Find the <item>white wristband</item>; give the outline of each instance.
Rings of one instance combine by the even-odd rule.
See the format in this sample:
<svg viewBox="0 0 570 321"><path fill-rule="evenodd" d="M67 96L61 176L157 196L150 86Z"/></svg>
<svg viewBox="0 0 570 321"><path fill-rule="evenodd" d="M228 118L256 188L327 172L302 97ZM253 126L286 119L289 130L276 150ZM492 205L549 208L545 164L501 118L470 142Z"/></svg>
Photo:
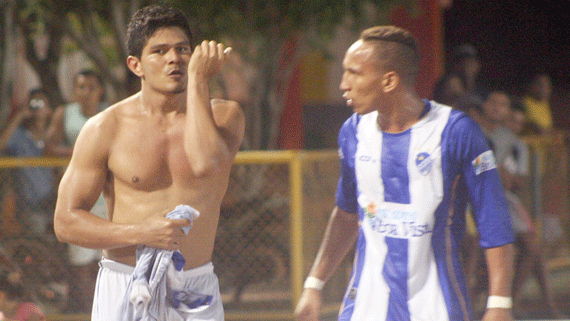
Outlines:
<svg viewBox="0 0 570 321"><path fill-rule="evenodd" d="M316 277L308 276L304 283L304 288L310 288L318 290L322 290L325 284L325 282Z"/></svg>
<svg viewBox="0 0 570 321"><path fill-rule="evenodd" d="M511 309L513 304L512 298L510 297L496 296L489 296L487 302L487 307L488 309L492 308L496 308Z"/></svg>

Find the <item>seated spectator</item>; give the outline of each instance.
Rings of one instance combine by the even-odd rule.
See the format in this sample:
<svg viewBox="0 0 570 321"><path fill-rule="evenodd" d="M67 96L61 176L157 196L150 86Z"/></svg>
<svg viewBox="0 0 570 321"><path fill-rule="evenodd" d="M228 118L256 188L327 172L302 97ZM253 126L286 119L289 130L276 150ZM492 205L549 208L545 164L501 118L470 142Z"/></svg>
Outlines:
<svg viewBox="0 0 570 321"><path fill-rule="evenodd" d="M24 301L24 289L18 278L10 277L4 273L0 273L0 320L13 321L42 321L46 320L46 317L39 307L35 303Z"/></svg>
<svg viewBox="0 0 570 321"><path fill-rule="evenodd" d="M26 167L13 169L13 185L16 196L16 217L26 230L36 235L43 236L47 234L53 235L52 224L55 205L56 185L52 168L42 167ZM47 96L43 90L35 89L29 92L28 105L18 109L0 134L0 148L6 155L16 157L37 157L44 156L46 129L50 120L51 110Z"/></svg>

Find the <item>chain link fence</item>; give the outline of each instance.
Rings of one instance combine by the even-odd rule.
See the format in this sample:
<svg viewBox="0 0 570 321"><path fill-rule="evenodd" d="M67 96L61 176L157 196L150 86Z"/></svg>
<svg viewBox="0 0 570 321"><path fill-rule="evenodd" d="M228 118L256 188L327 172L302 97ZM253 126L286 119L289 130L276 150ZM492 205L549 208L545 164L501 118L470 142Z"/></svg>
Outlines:
<svg viewBox="0 0 570 321"><path fill-rule="evenodd" d="M302 290L302 284L314 260L333 206L339 169L337 151L279 151L275 152L241 152L236 159L227 193L222 204L213 261L219 280L227 320L291 320L294 306ZM3 253L0 257L0 269L21 269L29 299L41 305L48 314L48 320L89 320L89 314L69 309L76 284L70 277L74 272L67 259L66 245L58 242L53 237L35 238L27 236L24 225L18 222L13 175L15 170L43 166L60 170L68 164L66 159L20 159L0 158L1 196L1 211L0 237ZM563 229L563 236L570 228L568 209L568 139L561 138L557 140L529 140L534 161L533 180L526 199L537 221L542 222L545 208L557 208L556 214ZM323 320L334 320L347 284L352 263L350 254L329 282L325 285ZM560 249L569 244L567 239L563 239L562 247L554 244L549 259L552 269L570 265L569 255ZM546 224L538 224L544 232ZM93 280L82 281L90 284Z"/></svg>
<svg viewBox="0 0 570 321"><path fill-rule="evenodd" d="M315 256L329 215L334 203L334 195L338 173L338 158L335 151L317 152L284 151L280 152L243 152L239 154L231 173L229 188L222 203L213 260L215 271L218 276L227 320L291 320L294 304L300 295L303 280L309 269ZM58 178L67 164L67 159L28 159L0 158L1 194L2 199L0 233L2 249L0 268L4 270L16 269L21 272L27 294L26 299L36 302L48 315L50 320L89 320L89 314L75 308L76 294L85 284L80 284L72 277L76 270L69 262L66 245L57 241L53 235L34 235L28 231L28 225L21 222L16 191L21 187L14 178L23 170L34 168L50 168ZM325 296L330 304L324 310L335 316L345 286L350 262L346 262L344 271L330 281L325 290ZM94 273L92 278L82 278L81 282L93 286L95 279ZM53 214L53 204L41 210Z"/></svg>

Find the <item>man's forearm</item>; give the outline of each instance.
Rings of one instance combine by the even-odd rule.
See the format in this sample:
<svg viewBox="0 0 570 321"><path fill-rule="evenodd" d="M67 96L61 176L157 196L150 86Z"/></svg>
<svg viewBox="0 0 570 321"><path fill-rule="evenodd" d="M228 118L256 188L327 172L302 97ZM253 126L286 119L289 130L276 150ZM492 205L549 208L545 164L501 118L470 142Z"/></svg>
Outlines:
<svg viewBox="0 0 570 321"><path fill-rule="evenodd" d="M335 207L332 213L328 224L318 253L309 276L314 277L325 282L327 281L352 247L358 235L358 218L356 214L346 212Z"/></svg>
<svg viewBox="0 0 570 321"><path fill-rule="evenodd" d="M513 244L508 244L503 246L492 248L485 250L486 259L489 273L489 295L507 297L511 297L512 287L512 283L514 272L514 248Z"/></svg>
<svg viewBox="0 0 570 321"><path fill-rule="evenodd" d="M141 228L134 224L119 224L99 217L87 211L81 210L73 210L63 214L55 213L54 227L58 240L62 242L69 243L88 248L99 249L112 249L137 244L136 235Z"/></svg>
<svg viewBox="0 0 570 321"><path fill-rule="evenodd" d="M189 81L188 96L184 145L192 167L195 172L206 172L211 169L216 168L225 160L229 158L231 154L229 149L215 122L212 109L208 84L197 80Z"/></svg>

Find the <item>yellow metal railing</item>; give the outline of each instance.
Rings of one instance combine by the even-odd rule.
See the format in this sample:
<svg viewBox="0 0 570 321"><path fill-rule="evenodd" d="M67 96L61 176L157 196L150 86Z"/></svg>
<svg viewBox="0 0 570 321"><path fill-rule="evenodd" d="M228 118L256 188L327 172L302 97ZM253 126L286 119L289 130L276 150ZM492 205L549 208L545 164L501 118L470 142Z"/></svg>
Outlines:
<svg viewBox="0 0 570 321"><path fill-rule="evenodd" d="M306 241L309 236L303 233L312 217L303 217L307 207L312 204L311 200L304 204L304 198L308 200L307 187L309 182L305 176L306 164L332 161L336 163L338 157L336 151L313 151L290 150L286 151L244 151L237 154L235 165L285 165L288 172L288 190L284 192L289 194L288 200L289 216L289 263L290 271L286 296L290 297L291 307L281 309L240 311L226 308L226 320L291 320L293 316L293 310L300 297L305 270L308 266L307 259L312 260L315 253L307 253ZM0 168L29 167L39 166L54 167L65 167L70 159L62 158L0 158ZM554 150L567 152L567 137L562 135L555 138L541 137L529 137L525 139L534 154L545 150L549 151ZM76 321L89 320L89 316L80 314L63 314L59 315L50 315L48 320L69 321ZM570 258L561 257L548 261L550 269L556 269L570 264ZM326 303L323 309L323 315L334 315L338 310L338 301ZM567 167L561 168L554 166L559 171L555 174L556 178L566 182L568 178ZM338 177L338 172L332 171L326 173L328 178ZM540 185L532 186L533 190L540 191ZM549 159L556 155L551 152ZM319 242L314 238L312 242ZM569 201L567 196L564 201ZM330 210L334 204L330 204ZM544 165L548 168L553 166ZM559 160L557 156L553 159ZM336 300L341 300L339 296Z"/></svg>
<svg viewBox="0 0 570 321"><path fill-rule="evenodd" d="M293 310L301 295L304 276L303 233L303 164L307 162L336 160L337 156L336 151L311 151L290 150L286 151L244 151L237 154L235 161L235 165L254 164L284 164L288 166L289 172L289 222L290 262L291 310L281 311L238 312L226 311L226 320L291 320L293 316ZM0 168L45 167L66 167L69 162L69 158L51 158L47 157L37 158L6 158L0 158ZM60 315L50 315L48 320L71 321L89 320L89 316L84 314L62 314ZM336 313L338 309L338 304L324 306L323 314ZM336 176L338 173L330 173Z"/></svg>
<svg viewBox="0 0 570 321"><path fill-rule="evenodd" d="M257 164L280 163L289 164L290 202L290 222L291 268L292 308L293 310L301 295L304 275L303 262L303 187L302 167L304 162L325 159L329 160L337 157L336 151L316 152L291 150L287 151L255 151L241 152L236 156L235 164Z"/></svg>

